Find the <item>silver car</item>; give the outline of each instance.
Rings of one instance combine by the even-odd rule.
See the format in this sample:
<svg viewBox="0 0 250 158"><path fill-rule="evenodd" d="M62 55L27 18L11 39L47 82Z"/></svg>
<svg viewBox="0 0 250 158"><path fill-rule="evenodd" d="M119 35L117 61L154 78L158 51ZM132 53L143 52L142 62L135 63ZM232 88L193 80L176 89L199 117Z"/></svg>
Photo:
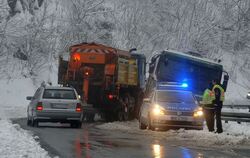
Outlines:
<svg viewBox="0 0 250 158"><path fill-rule="evenodd" d="M71 127L80 128L81 128L82 123L83 111L82 113L83 108L82 104L75 89L73 88L67 87L41 86L42 87L38 88L33 97L29 96L25 99L30 100L31 100L30 104L28 105L27 114L27 124L33 126L38 126L40 121L41 122L53 122L70 123Z"/></svg>
<svg viewBox="0 0 250 158"><path fill-rule="evenodd" d="M156 128L170 127L187 128L203 129L203 123L204 121L202 108L199 107L198 103L192 93L193 92L182 90L155 90L150 98L145 98L139 114L139 129L146 129L147 127L152 130Z"/></svg>

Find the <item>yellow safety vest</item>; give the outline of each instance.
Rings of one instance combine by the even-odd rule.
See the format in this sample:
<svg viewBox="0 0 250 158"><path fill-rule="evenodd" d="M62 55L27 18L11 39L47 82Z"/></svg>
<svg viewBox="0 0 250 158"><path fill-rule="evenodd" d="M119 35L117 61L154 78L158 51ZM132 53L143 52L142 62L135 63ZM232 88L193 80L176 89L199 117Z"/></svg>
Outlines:
<svg viewBox="0 0 250 158"><path fill-rule="evenodd" d="M212 101L215 100L215 96L213 92L214 91L212 91L208 89L206 89L203 94L202 100L202 104L207 105L212 104Z"/></svg>
<svg viewBox="0 0 250 158"><path fill-rule="evenodd" d="M222 103L225 99L225 94L224 90L221 86L217 84L216 86L215 84L212 90L213 94L214 92L215 94L214 89L217 88L219 89L221 93L220 97L220 101L222 101Z"/></svg>

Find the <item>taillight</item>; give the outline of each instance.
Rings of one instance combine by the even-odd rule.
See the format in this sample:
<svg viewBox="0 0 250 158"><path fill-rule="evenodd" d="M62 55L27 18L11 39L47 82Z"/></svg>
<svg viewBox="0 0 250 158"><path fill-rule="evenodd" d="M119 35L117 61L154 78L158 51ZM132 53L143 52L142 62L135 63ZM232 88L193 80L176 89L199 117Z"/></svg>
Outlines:
<svg viewBox="0 0 250 158"><path fill-rule="evenodd" d="M76 107L76 111L79 112L83 111L82 110L82 107L80 103L77 103Z"/></svg>
<svg viewBox="0 0 250 158"><path fill-rule="evenodd" d="M112 94L109 94L108 97L108 99L112 100L114 97Z"/></svg>
<svg viewBox="0 0 250 158"><path fill-rule="evenodd" d="M38 102L37 106L36 107L37 112L38 111L42 111L43 109L43 107L42 102Z"/></svg>

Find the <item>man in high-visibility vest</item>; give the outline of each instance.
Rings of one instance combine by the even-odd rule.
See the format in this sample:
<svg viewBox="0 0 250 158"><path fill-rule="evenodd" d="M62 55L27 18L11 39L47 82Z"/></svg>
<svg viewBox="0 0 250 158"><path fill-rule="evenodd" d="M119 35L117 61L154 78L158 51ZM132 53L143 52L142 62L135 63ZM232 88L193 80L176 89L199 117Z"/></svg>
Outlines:
<svg viewBox="0 0 250 158"><path fill-rule="evenodd" d="M216 133L222 133L223 131L221 117L221 112L223 104L225 98L224 97L224 90L221 85L219 81L215 79L215 80L212 81L213 85L212 92L213 92L215 96L215 100L214 98L213 102L215 109L216 122L216 126L217 128Z"/></svg>
<svg viewBox="0 0 250 158"><path fill-rule="evenodd" d="M208 86L208 88L204 91L201 103L202 105L207 126L209 131L212 132L214 131L214 112L215 108L213 102L215 100L215 96L212 90L213 89L213 85L211 82Z"/></svg>

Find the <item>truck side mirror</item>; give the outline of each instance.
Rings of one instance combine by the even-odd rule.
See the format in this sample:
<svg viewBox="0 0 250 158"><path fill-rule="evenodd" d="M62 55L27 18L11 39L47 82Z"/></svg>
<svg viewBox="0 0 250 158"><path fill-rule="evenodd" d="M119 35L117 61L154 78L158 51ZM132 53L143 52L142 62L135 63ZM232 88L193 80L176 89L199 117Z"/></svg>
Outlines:
<svg viewBox="0 0 250 158"><path fill-rule="evenodd" d="M224 78L222 86L223 86L225 93L227 88L229 77L229 76L230 75L226 74L225 73Z"/></svg>

